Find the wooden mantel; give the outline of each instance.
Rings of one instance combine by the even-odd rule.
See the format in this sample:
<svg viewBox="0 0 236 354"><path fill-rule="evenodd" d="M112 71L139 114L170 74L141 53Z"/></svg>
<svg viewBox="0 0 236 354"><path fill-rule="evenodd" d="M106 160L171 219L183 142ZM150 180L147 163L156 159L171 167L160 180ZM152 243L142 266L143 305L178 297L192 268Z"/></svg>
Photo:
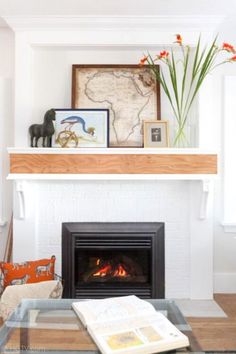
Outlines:
<svg viewBox="0 0 236 354"><path fill-rule="evenodd" d="M84 149L32 148L8 148L10 159L10 172L7 179L16 180L16 191L19 202L19 218L24 220L26 207L25 196L25 191L27 188L26 180L134 180L197 180L202 181L202 198L199 215L200 219L205 219L207 214L207 206L210 189L211 181L217 174L217 155L215 152L205 151L198 149L169 149L116 148Z"/></svg>
<svg viewBox="0 0 236 354"><path fill-rule="evenodd" d="M217 175L217 154L209 151L203 151L200 149L174 149L170 148L166 149L117 148L97 149L92 148L68 149L46 148L9 148L8 151L10 155L10 176L25 175L98 175L163 175L190 175Z"/></svg>

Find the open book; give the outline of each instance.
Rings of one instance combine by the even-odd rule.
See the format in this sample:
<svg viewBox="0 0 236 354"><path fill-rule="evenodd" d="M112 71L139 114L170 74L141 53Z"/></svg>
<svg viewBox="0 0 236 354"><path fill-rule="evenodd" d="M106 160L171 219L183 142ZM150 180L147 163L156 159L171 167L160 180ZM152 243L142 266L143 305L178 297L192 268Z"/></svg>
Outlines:
<svg viewBox="0 0 236 354"><path fill-rule="evenodd" d="M86 326L89 333L103 354L136 354L147 354L156 353L188 346L189 342L188 338L182 333L161 313L156 311L154 307L146 301L133 296L129 296L97 300L74 302L72 306L82 322Z"/></svg>

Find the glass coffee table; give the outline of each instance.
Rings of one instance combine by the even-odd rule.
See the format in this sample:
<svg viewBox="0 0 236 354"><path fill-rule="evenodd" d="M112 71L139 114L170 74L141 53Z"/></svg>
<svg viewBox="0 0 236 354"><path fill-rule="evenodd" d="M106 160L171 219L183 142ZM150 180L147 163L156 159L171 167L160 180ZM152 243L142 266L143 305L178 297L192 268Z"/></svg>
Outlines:
<svg viewBox="0 0 236 354"><path fill-rule="evenodd" d="M65 353L96 354L100 353L90 336L74 312L71 307L72 302L77 301L84 301L76 299L46 300L32 300L25 299L21 303L10 317L0 329L0 353L22 353L27 352L27 354L34 353ZM168 300L150 299L149 301L158 311L162 311L175 326L188 336L190 343L190 347L176 351L171 351L171 353L203 353L192 332L191 328L176 305L174 301Z"/></svg>

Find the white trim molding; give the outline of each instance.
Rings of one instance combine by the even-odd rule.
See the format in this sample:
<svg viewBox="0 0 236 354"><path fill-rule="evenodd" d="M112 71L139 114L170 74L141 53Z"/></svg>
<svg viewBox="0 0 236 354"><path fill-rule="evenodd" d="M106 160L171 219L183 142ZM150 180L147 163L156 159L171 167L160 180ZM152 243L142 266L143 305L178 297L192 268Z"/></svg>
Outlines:
<svg viewBox="0 0 236 354"><path fill-rule="evenodd" d="M234 94L236 90L236 76L226 76L224 79L224 131L224 155L223 164L224 162L223 171L223 206L224 210L223 214L223 226L225 231L233 233L236 232L236 215L235 210L236 190L236 186L235 182L236 178L236 165L235 158L236 142L235 138L236 124L235 116L236 106L235 96Z"/></svg>
<svg viewBox="0 0 236 354"><path fill-rule="evenodd" d="M225 20L225 16L176 16L152 16L148 15L142 16L104 16L98 15L90 16L92 15L75 16L71 15L61 16L51 15L53 16L5 16L4 19L11 28L15 31L22 31L41 30L45 31L52 30L66 30L85 29L89 28L92 29L112 29L116 28L123 29L155 29L169 31L175 31L179 29L187 29L191 28L197 31L213 31Z"/></svg>
<svg viewBox="0 0 236 354"><path fill-rule="evenodd" d="M186 181L193 180L202 181L202 192L205 193L204 187L205 183L209 184L209 175L201 174L158 174L160 175L154 174L35 174L30 173L28 174L19 174L21 173L13 174L13 173L8 175L7 179L10 180L71 180L81 180L79 181L88 180L148 180L169 180L167 181L174 180L182 180ZM217 175L213 175L210 177L212 181L217 178ZM202 216L202 210L200 214Z"/></svg>
<svg viewBox="0 0 236 354"><path fill-rule="evenodd" d="M8 147L7 150L9 154L84 154L123 154L121 155L129 154L127 155L134 154L169 154L173 155L178 154L176 155L183 154L192 154L196 155L201 154L205 155L212 154L218 154L218 151L211 149L187 148L46 148L16 147Z"/></svg>
<svg viewBox="0 0 236 354"><path fill-rule="evenodd" d="M236 235L236 223L228 223L223 221L221 224L223 227L225 232L230 233L235 233Z"/></svg>

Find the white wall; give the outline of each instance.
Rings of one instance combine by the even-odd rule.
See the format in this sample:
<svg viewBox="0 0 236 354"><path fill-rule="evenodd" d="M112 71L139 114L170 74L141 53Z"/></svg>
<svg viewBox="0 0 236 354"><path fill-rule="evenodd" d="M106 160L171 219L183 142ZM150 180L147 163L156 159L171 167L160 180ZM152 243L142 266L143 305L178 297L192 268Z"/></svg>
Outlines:
<svg viewBox="0 0 236 354"><path fill-rule="evenodd" d="M33 50L34 58L32 72L33 76L32 99L33 100L32 123L37 123L42 121L45 111L51 108L71 108L71 88L72 64L138 64L139 61L146 49L142 48L129 49L125 48L116 48L110 49L95 47L88 48L84 47L74 49L38 47ZM168 119L170 126L170 132L173 133L174 117L168 101L165 95L161 91L161 115L162 119ZM150 52L158 53L162 47L157 47ZM25 126L25 134L27 134L27 122L22 122ZM20 145L16 137L15 146Z"/></svg>
<svg viewBox="0 0 236 354"><path fill-rule="evenodd" d="M143 52L142 48L138 49L130 50L127 48L118 48L110 49L95 47L85 48L87 47L64 49L66 48L55 48L39 47L34 49L33 72L34 77L33 96L33 108L34 112L33 117L35 123L41 118L47 109L52 108L71 108L71 88L72 64L138 64Z"/></svg>
<svg viewBox="0 0 236 354"><path fill-rule="evenodd" d="M29 124L41 122L43 118L45 111L51 108L71 108L71 88L72 64L138 64L140 59L143 55L143 53L147 53L148 48L144 47L140 47L128 48L124 46L109 48L98 46L92 46L88 47L84 46L76 47L53 47L39 46L33 48L33 60L32 69L33 82L31 94L32 94L32 114L30 117L30 123L26 120L22 119L21 127L24 127L24 137L17 135L14 142L16 146L20 146L29 145L29 137L27 137L27 132ZM161 118L169 121L170 141L171 145L174 140L174 131L177 124L167 97L161 87ZM189 147L194 147L198 146L197 102L197 98L189 115L191 128L191 134L189 134ZM215 139L213 133L210 142L202 137L202 146L205 148L215 149ZM163 48L168 49L166 46L157 45L148 51L155 57ZM207 105L210 111L211 105L207 99ZM175 37L170 37L174 41ZM164 72L166 69L163 64Z"/></svg>
<svg viewBox="0 0 236 354"><path fill-rule="evenodd" d="M217 129L219 152L220 150L220 177L216 185L215 195L214 230L214 262L215 284L215 292L236 292L236 233L226 233L222 225L223 219L223 177L224 155L223 147L224 141L224 77L228 75L236 75L236 63L225 65L217 70L214 76L214 105L215 109L213 113ZM226 20L219 29L219 43L226 42L236 45L236 39L235 35L236 31L236 17L234 16ZM231 206L235 211L235 204Z"/></svg>
<svg viewBox="0 0 236 354"><path fill-rule="evenodd" d="M8 156L6 151L6 147L13 144L13 133L14 129L13 118L13 88L14 56L14 36L11 30L0 28L0 105L0 222L8 221L6 225L2 227L0 225L0 260L3 258L5 247L9 224L12 211L12 183L6 180L9 168L8 167Z"/></svg>

